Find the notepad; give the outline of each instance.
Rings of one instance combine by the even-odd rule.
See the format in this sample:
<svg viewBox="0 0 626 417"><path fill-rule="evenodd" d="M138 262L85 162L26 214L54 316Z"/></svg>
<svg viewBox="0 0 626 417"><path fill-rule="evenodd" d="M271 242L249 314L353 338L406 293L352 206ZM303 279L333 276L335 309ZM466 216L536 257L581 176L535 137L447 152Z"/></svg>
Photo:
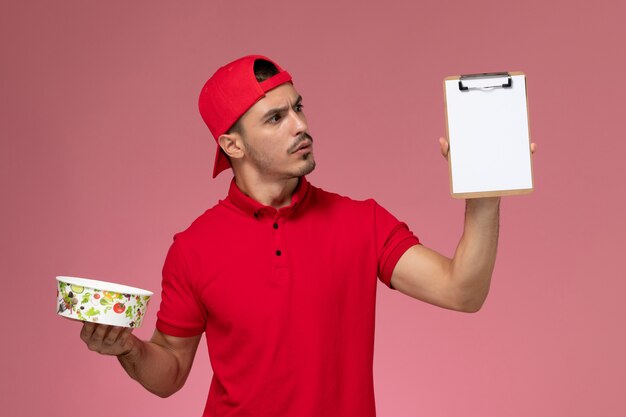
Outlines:
<svg viewBox="0 0 626 417"><path fill-rule="evenodd" d="M456 198L471 198L531 193L533 189L526 81L525 75L521 72L476 74L447 77L444 81L444 92L446 113L447 135L450 146L449 154L450 184L452 196Z"/></svg>

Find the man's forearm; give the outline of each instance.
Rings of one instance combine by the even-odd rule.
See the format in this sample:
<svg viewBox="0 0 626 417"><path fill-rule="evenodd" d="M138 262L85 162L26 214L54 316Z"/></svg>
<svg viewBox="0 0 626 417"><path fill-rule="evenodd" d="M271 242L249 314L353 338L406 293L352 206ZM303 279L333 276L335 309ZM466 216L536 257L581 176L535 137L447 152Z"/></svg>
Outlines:
<svg viewBox="0 0 626 417"><path fill-rule="evenodd" d="M499 231L499 214L500 198L494 198L466 199L466 206L464 231L452 261L451 268L451 278L463 296L463 303L467 311L477 311L482 305L488 293L496 257Z"/></svg>
<svg viewBox="0 0 626 417"><path fill-rule="evenodd" d="M133 329L89 322L84 322L80 336L90 350L106 355L115 355L130 377L136 380L148 390L153 393L162 397L166 397L178 391L183 385L189 373L201 335L186 337L176 337L167 335L155 329L151 341L143 341L132 334Z"/></svg>
<svg viewBox="0 0 626 417"><path fill-rule="evenodd" d="M181 372L179 363L175 355L168 349L149 341L145 341L135 338L135 342L132 349L126 354L117 356L119 361L130 377L136 380L149 391L161 397L166 397L173 394L181 388L184 383L185 378Z"/></svg>

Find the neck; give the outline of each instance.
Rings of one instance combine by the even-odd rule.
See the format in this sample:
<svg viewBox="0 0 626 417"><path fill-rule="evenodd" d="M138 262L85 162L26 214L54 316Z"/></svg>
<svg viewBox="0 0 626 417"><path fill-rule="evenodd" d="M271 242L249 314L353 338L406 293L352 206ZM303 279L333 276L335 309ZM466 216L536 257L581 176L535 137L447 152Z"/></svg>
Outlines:
<svg viewBox="0 0 626 417"><path fill-rule="evenodd" d="M299 181L298 177L279 180L265 180L259 177L255 178L240 176L235 176L235 181L239 189L246 195L264 205L273 207L277 209L290 205L293 193L297 186Z"/></svg>

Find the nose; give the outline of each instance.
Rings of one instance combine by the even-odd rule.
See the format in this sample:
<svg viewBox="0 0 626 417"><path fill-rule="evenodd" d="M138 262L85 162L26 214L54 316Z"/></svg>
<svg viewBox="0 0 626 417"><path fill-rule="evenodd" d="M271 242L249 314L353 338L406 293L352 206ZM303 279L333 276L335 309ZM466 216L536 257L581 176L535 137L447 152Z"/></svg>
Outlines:
<svg viewBox="0 0 626 417"><path fill-rule="evenodd" d="M294 137L308 130L308 125L304 114L301 110L296 112L293 108L290 113L292 120L294 132Z"/></svg>

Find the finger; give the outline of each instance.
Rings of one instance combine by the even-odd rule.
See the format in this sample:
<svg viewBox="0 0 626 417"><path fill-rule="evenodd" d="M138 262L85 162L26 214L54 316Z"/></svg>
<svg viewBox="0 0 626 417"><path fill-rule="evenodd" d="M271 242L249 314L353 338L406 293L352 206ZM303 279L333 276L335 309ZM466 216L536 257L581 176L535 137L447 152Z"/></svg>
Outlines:
<svg viewBox="0 0 626 417"><path fill-rule="evenodd" d="M95 330L96 324L91 322L83 322L83 326L81 330L80 337L84 342L86 342L90 339L92 335Z"/></svg>
<svg viewBox="0 0 626 417"><path fill-rule="evenodd" d="M440 137L439 140L440 146L440 150L442 155L447 158L449 151L449 144L447 140L443 137Z"/></svg>
<svg viewBox="0 0 626 417"><path fill-rule="evenodd" d="M530 146L531 153L535 153L535 152L537 148L537 147L536 143L531 143Z"/></svg>
<svg viewBox="0 0 626 417"><path fill-rule="evenodd" d="M127 339L128 340L134 329L130 327L125 327L127 328L123 328L123 329L119 336L119 341L123 343L126 343Z"/></svg>
<svg viewBox="0 0 626 417"><path fill-rule="evenodd" d="M114 343L109 346L105 345L101 352L106 354L119 356L121 355L125 355L131 352L133 347L133 344L130 338L133 328L128 328L116 327L115 331L117 334L117 338Z"/></svg>
<svg viewBox="0 0 626 417"><path fill-rule="evenodd" d="M119 336L122 332L124 328L118 326L114 326L109 329L109 330L105 335L103 338L103 345L107 346L111 346L117 343L118 341Z"/></svg>
<svg viewBox="0 0 626 417"><path fill-rule="evenodd" d="M89 341L94 344L101 344L106 334L111 326L106 325L102 324L96 324L96 326L94 332L93 332Z"/></svg>
<svg viewBox="0 0 626 417"><path fill-rule="evenodd" d="M133 328L127 327L129 328L124 328L120 333L118 338L118 342L120 346L121 346L127 349L125 350L130 350L130 345L128 342L133 330Z"/></svg>

